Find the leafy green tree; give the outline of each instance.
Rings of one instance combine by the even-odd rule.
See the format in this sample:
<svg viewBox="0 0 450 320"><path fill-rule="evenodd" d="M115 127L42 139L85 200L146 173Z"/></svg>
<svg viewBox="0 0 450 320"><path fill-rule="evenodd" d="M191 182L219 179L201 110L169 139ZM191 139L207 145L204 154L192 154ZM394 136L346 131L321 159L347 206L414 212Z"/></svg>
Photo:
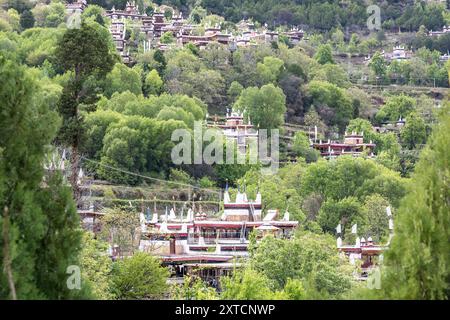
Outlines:
<svg viewBox="0 0 450 320"><path fill-rule="evenodd" d="M389 202L384 198L377 194L373 194L365 198L364 207L364 211L366 215L366 219L367 225L365 232L366 238L370 236L376 241L379 242L382 238L388 234L389 228L388 230L389 225L388 224L389 218L386 212L386 208L391 206Z"/></svg>
<svg viewBox="0 0 450 320"><path fill-rule="evenodd" d="M101 235L105 241L110 241L114 245L118 245L118 255L121 257L125 257L134 254L138 247L138 243L137 239L139 223L139 215L134 211L127 210L120 207L115 207L107 210L107 215L104 216L101 221L102 231Z"/></svg>
<svg viewBox="0 0 450 320"><path fill-rule="evenodd" d="M318 62L323 65L328 63L333 64L335 63L333 59L331 46L327 44L322 44L324 45L320 45L314 57L317 61Z"/></svg>
<svg viewBox="0 0 450 320"><path fill-rule="evenodd" d="M24 30L25 30L33 27L35 22L34 16L33 15L31 11L27 10L26 10L21 14L20 19L20 25L23 31Z"/></svg>
<svg viewBox="0 0 450 320"><path fill-rule="evenodd" d="M381 79L383 79L386 73L387 64L384 58L381 54L381 53L377 51L373 56L369 63L369 66L376 76L380 78Z"/></svg>
<svg viewBox="0 0 450 320"><path fill-rule="evenodd" d="M397 121L401 118L405 118L415 109L416 105L416 100L413 98L402 94L400 95L394 96L388 99L387 103L382 107L376 115L376 121L380 122L388 120L391 121Z"/></svg>
<svg viewBox="0 0 450 320"><path fill-rule="evenodd" d="M175 40L175 39L172 32L168 31L169 32L165 32L160 38L160 42L163 44L170 44L174 42Z"/></svg>
<svg viewBox="0 0 450 320"><path fill-rule="evenodd" d="M243 87L239 82L235 81L233 81L230 85L230 86L227 93L230 99L230 100L234 102L239 96L244 88Z"/></svg>
<svg viewBox="0 0 450 320"><path fill-rule="evenodd" d="M208 287L204 281L197 277L184 276L183 280L183 284L177 284L172 287L170 291L170 295L172 299L177 300L216 300L219 298L218 294L214 288Z"/></svg>
<svg viewBox="0 0 450 320"><path fill-rule="evenodd" d="M278 208L282 214L286 210L290 213L290 217L294 220L303 221L305 217L301 209L301 198L297 190L298 181L303 173L305 164L303 161L296 164L289 165L279 170L279 174L275 176L261 174L261 171L257 167L250 170L245 173L242 178L238 180L239 185L246 186L246 191L248 198L255 199L257 192L260 192L264 201L262 208L263 213L266 213L268 209Z"/></svg>
<svg viewBox="0 0 450 320"><path fill-rule="evenodd" d="M45 155L49 150L49 145L54 138L60 123L57 114L50 109L42 93L42 89L30 73L13 61L7 60L0 53L0 95L2 99L2 111L0 115L0 206L1 209L0 226L2 232L0 243L2 250L0 264L2 271L0 275L0 298L5 299L67 299L83 296L88 297L88 292L84 290L69 290L66 285L67 275L66 271L69 266L78 264L78 254L80 247L79 217L71 197L70 189L65 186L59 173L49 173L44 176L43 164Z"/></svg>
<svg viewBox="0 0 450 320"><path fill-rule="evenodd" d="M163 75L165 71L167 64L165 57L162 51L158 49L153 53L153 58L158 64L158 69L157 69L159 74Z"/></svg>
<svg viewBox="0 0 450 320"><path fill-rule="evenodd" d="M250 118L252 123L256 125L258 128L270 130L279 128L284 123L284 113L286 110L285 101L286 103L286 98L282 90L272 84L268 84L261 87L260 89L256 87L252 87L244 89L235 104L236 109L244 111L246 117Z"/></svg>
<svg viewBox="0 0 450 320"><path fill-rule="evenodd" d="M381 294L382 298L399 299L448 299L449 294L448 286L450 255L448 249L450 220L448 199L450 192L447 180L450 167L448 153L450 122L450 118L447 105L443 111L439 123L434 129L427 146L422 152L411 181L410 192L403 200L397 212L394 235L390 248L386 253L384 262Z"/></svg>
<svg viewBox="0 0 450 320"><path fill-rule="evenodd" d="M346 90L340 88L335 85L328 82L314 80L309 83L307 90L309 98L317 111L321 116L327 125L337 125L342 132L345 127L353 116L353 107L351 99Z"/></svg>
<svg viewBox="0 0 450 320"><path fill-rule="evenodd" d="M168 61L166 70L164 76L166 89L169 93L176 94L185 94L189 96L196 97L207 103L211 110L221 104L225 92L225 83L223 78L219 71L206 68L200 58L194 55L189 50L182 50L175 53Z"/></svg>
<svg viewBox="0 0 450 320"><path fill-rule="evenodd" d="M338 297L345 292L351 287L351 272L346 264L340 259L335 246L335 240L330 235L319 235L307 232L303 232L296 235L294 239L287 240L279 239L269 236L264 237L258 245L255 253L251 258L251 266L259 273L272 281L275 289L282 289L289 283L289 279L294 280L299 280L305 284L306 296L315 294L322 292L321 298Z"/></svg>
<svg viewBox="0 0 450 320"><path fill-rule="evenodd" d="M312 162L317 161L320 155L320 153L316 150L311 147L310 144L309 138L307 136L304 132L299 131L295 134L292 149L294 153L298 156L302 157L308 162Z"/></svg>
<svg viewBox="0 0 450 320"><path fill-rule="evenodd" d="M92 233L85 232L83 235L82 244L82 249L80 255L81 268L83 281L87 282L93 294L96 299L107 300L113 299L114 295L110 291L110 278L112 270L112 265L113 263L108 255L108 243L95 239Z"/></svg>
<svg viewBox="0 0 450 320"><path fill-rule="evenodd" d="M147 174L166 171L173 166L170 155L174 144L170 139L173 131L177 129L187 129L186 124L181 121L172 120L162 121L139 116L129 116L122 119L118 122L110 125L103 139L103 147L101 161L101 165L97 172L101 177L109 181L117 183L138 184L143 180L140 177L115 170L111 170L111 167L142 174Z"/></svg>
<svg viewBox="0 0 450 320"><path fill-rule="evenodd" d="M157 70L154 69L148 73L145 79L144 88L144 92L147 96L150 95L159 95L162 91L163 85L163 81L159 75L157 71Z"/></svg>
<svg viewBox="0 0 450 320"><path fill-rule="evenodd" d="M66 13L64 4L57 2L53 2L48 5L43 4L39 4L31 10L33 14L36 21L36 26L43 27L50 27L57 28L60 24L64 22L65 17Z"/></svg>
<svg viewBox="0 0 450 320"><path fill-rule="evenodd" d="M58 106L60 115L62 116L63 123L57 138L64 144L71 147L71 167L72 173L70 179L75 199L79 200L80 192L77 183L77 177L79 169L79 155L78 151L83 133L83 119L80 113L80 105L91 104L96 100L96 96L84 86L89 78L94 77L102 79L110 71L113 65L113 57L110 52L110 44L102 32L101 25L82 23L81 29L68 29L61 40L59 41L56 53L56 57L63 70L73 72L73 76L63 90L63 93Z"/></svg>
<svg viewBox="0 0 450 320"><path fill-rule="evenodd" d="M128 90L134 94L138 95L142 93L142 84L140 74L134 69L128 67L122 63L117 63L111 71L106 77L105 82L105 92L107 96L111 96L114 92L123 92Z"/></svg>
<svg viewBox="0 0 450 320"><path fill-rule="evenodd" d="M96 22L103 26L105 26L105 21L103 17L105 11L101 6L90 4L90 5L86 7L82 14L82 19L92 19Z"/></svg>
<svg viewBox="0 0 450 320"><path fill-rule="evenodd" d="M226 300L270 300L274 293L270 290L271 284L268 278L264 275L259 273L251 268L246 268L240 272L234 272L233 276L221 278L221 286L223 287L223 291L221 295L221 299Z"/></svg>
<svg viewBox="0 0 450 320"><path fill-rule="evenodd" d="M276 57L266 56L268 57L264 57L264 59L263 63L258 63L257 66L257 70L260 77L260 80L261 84L274 83L276 82L282 70L284 63L281 59L275 58Z"/></svg>
<svg viewBox="0 0 450 320"><path fill-rule="evenodd" d="M131 257L119 261L114 264L112 278L112 290L118 299L126 300L131 299L156 299L161 298L168 288L166 283L169 273L167 269L161 266L158 259L146 253L138 252Z"/></svg>
<svg viewBox="0 0 450 320"><path fill-rule="evenodd" d="M336 85L341 88L349 88L350 84L347 74L343 68L339 65L328 63L319 66L311 73L312 79L317 80L327 81Z"/></svg>
<svg viewBox="0 0 450 320"><path fill-rule="evenodd" d="M331 199L329 199L322 204L317 219L319 224L325 232L333 233L338 224L342 224L343 234L344 236L349 233L350 228L353 224L357 223L360 229L366 224L365 217L363 213L363 209L357 198L353 197L349 197L338 201Z"/></svg>
<svg viewBox="0 0 450 320"><path fill-rule="evenodd" d="M422 118L417 115L414 111L407 116L405 126L401 129L401 134L402 143L409 149L414 149L418 145L425 144L427 137L426 127L424 122Z"/></svg>
<svg viewBox="0 0 450 320"><path fill-rule="evenodd" d="M308 165L300 181L301 185L301 195L305 197L313 193L322 195L325 200L331 199L338 201L348 197L356 197L361 200L370 194L377 193L386 198L395 207L397 207L401 198L405 195L405 182L400 178L399 174L390 170L370 159L346 157L340 157L334 161L320 161Z"/></svg>

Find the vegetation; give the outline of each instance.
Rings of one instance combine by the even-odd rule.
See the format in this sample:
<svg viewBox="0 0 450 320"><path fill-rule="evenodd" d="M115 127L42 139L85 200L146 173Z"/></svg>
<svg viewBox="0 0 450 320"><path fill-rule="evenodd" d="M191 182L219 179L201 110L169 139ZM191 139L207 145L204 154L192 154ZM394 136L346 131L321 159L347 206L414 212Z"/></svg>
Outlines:
<svg viewBox="0 0 450 320"><path fill-rule="evenodd" d="M150 14L163 8L166 21L180 11L195 27L192 34L201 35L207 26L216 25L238 36L241 22L279 32L278 40L231 47L212 42L201 49L193 42L181 47L174 33L165 31L159 40L162 47L141 45L146 38L137 22L126 21L126 39L132 62L120 59L109 29L111 21L103 13L111 8L124 9L126 0L92 0L82 13L80 28L72 28L62 1L0 0L0 247L0 299L159 299L165 297L176 299L284 300L366 298L393 299L448 299L449 160L449 108L445 90L450 86L450 64L443 55L450 50L450 33L431 37L429 32L450 24L448 7L434 1L382 1L382 30L368 32L365 1L309 0L295 1L179 0L137 1L140 11ZM168 271L155 256L139 251L140 219L133 195L138 194L144 207L159 192L185 206L192 200L224 204L208 195L228 184L231 194L244 189L250 200L262 193L262 211L278 209L278 219L286 212L300 224L291 238L258 237L251 233L248 259L228 277L221 277L219 292L197 277L186 277L182 285L167 285ZM171 138L177 128L189 133L221 120L234 109L258 130L280 130L279 170L270 176L261 172L262 163L248 163L250 153L245 154L245 164L175 164L170 156L177 142ZM358 224L358 235L384 243L391 241L382 264L382 289L375 292L361 289L351 273L355 270L336 252L336 225L341 224L340 238L345 244L354 243L351 225ZM106 187L95 196L105 214L101 221L102 232L94 235L81 230L77 206L81 209L80 167L94 181L102 180ZM364 143L374 143L374 157L366 148L359 157L343 156L327 161L311 145L313 139L338 141L351 132L363 133ZM47 164L56 152L66 148L70 160L57 170ZM68 269L80 267L81 286L73 291L68 284ZM390 59L390 52L400 44L413 55L408 59ZM305 29L305 39L297 43L286 32L294 26ZM396 235L390 237L386 207L392 208ZM208 151L215 141L205 141L200 151ZM224 151L238 146L224 143ZM162 188L154 180L168 181ZM119 259L111 260L112 250Z"/></svg>

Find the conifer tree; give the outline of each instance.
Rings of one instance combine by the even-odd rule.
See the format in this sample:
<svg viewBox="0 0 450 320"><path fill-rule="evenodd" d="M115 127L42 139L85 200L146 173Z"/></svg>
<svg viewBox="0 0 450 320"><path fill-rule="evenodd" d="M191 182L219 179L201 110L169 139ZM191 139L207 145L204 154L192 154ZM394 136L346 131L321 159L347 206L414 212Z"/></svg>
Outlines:
<svg viewBox="0 0 450 320"><path fill-rule="evenodd" d="M448 154L450 147L450 137L448 133L450 129L450 112L448 104L444 109L439 123L433 132L427 146L422 153L411 182L410 191L401 204L395 223L395 234L392 240L391 247L386 253L385 268L382 284L382 292L385 298L398 299L448 299L450 293L449 289L450 255L449 247L450 239L449 235L450 225L450 158Z"/></svg>
<svg viewBox="0 0 450 320"><path fill-rule="evenodd" d="M58 137L59 142L72 148L70 157L72 173L70 179L75 199L79 201L80 195L80 191L77 183L79 168L79 149L83 132L83 116L82 111L93 111L94 106L97 99L97 92L89 85L103 79L112 68L115 62L113 56L110 52L110 43L104 32L106 29L94 22L83 22L80 29L68 29L59 43L56 52L56 56L61 67L66 71L73 71L73 76L63 90L59 105L59 111L63 121Z"/></svg>
<svg viewBox="0 0 450 320"><path fill-rule="evenodd" d="M0 116L0 228L1 232L0 243L0 299L58 299L74 297L80 294L78 290L72 291L67 288L67 266L77 263L77 254L80 240L79 227L79 218L75 209L70 190L62 184L61 177L57 174L44 176L43 162L44 156L48 149L49 143L53 140L60 122L56 112L50 111L36 82L22 67L18 67L15 62L5 59L0 53L0 98L2 102Z"/></svg>

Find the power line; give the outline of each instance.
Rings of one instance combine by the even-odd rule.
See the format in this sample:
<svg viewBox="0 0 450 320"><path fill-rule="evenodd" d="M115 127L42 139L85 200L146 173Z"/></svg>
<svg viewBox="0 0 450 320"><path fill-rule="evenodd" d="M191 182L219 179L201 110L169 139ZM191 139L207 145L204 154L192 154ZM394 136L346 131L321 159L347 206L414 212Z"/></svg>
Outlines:
<svg viewBox="0 0 450 320"><path fill-rule="evenodd" d="M212 189L206 188L202 188L189 184L178 182L169 181L152 177L147 176L137 173L132 172L122 169L105 164L95 160L89 159L83 156L81 156L81 158L89 162L98 164L98 165L114 170L127 174L139 177L146 179L165 183L174 184L190 188L204 190L209 192L219 194L220 196L220 192L217 191Z"/></svg>

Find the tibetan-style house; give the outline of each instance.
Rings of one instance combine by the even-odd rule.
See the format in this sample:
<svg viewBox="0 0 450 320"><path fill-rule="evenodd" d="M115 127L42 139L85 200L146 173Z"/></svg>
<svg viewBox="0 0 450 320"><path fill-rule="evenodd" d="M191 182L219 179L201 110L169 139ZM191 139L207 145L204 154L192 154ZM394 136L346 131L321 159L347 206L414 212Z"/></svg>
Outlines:
<svg viewBox="0 0 450 320"><path fill-rule="evenodd" d="M288 211L280 218L277 210L269 210L263 218L261 196L259 192L254 200L249 200L245 192L238 192L235 201L231 201L228 189L224 193L224 209L220 216L211 216L203 212L195 212L190 208L185 216L182 209L178 215L173 208L161 215L155 213L150 217L149 211L146 215L141 214L141 235L140 250L160 257L163 264L171 269L175 279L187 275L195 275L199 276L213 285L217 284L220 276L228 274L235 268L239 267L242 260L248 257L249 236L252 231L256 232L257 239L270 234L276 237L288 238L299 223L296 221L290 221Z"/></svg>
<svg viewBox="0 0 450 320"><path fill-rule="evenodd" d="M370 157L374 157L374 150L376 145L371 141L368 143L363 143L363 133L360 134L353 132L350 134L345 133L344 142L338 142L329 140L325 142L320 140L318 143L313 143L313 148L319 150L322 157L329 159L335 158L339 156L344 155L360 156L364 154Z"/></svg>
<svg viewBox="0 0 450 320"><path fill-rule="evenodd" d="M251 143L254 143L256 147L258 143L258 132L251 123L250 121L246 122L244 119L243 113L240 113L231 111L226 114L226 119L225 123L217 123L216 120L213 124L209 124L209 127L213 127L221 129L226 139L230 140L235 141L237 147L242 153L246 153L247 149Z"/></svg>

